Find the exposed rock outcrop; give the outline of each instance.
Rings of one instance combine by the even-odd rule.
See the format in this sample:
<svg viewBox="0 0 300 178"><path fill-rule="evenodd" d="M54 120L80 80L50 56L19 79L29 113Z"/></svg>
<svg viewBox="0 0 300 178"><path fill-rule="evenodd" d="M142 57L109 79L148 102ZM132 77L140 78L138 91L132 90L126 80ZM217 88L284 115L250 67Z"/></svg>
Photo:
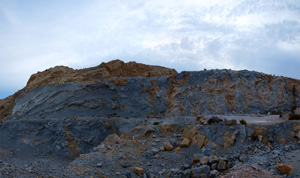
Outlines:
<svg viewBox="0 0 300 178"><path fill-rule="evenodd" d="M16 100L21 93L27 92L33 88L33 87L54 85L68 83L86 84L90 84L97 81L101 81L118 77L124 78L131 77L159 77L169 75L175 75L177 74L176 70L158 66L154 66L142 64L134 62L130 62L126 63L120 60L114 60L107 63L103 63L98 66L84 69L76 70L68 67L62 66L57 66L38 73L32 75L27 83L26 87L13 95L2 100L0 100L0 122L6 119L12 113ZM121 85L125 85L128 81L128 79L116 79L112 81L117 86Z"/></svg>
<svg viewBox="0 0 300 178"><path fill-rule="evenodd" d="M118 77L159 77L169 75L175 75L177 74L176 70L172 69L164 68L165 67L147 65L134 62L130 62L126 63L120 60L114 60L107 63L103 63L98 66L84 69L76 70L68 67L60 66L48 69L42 72L39 72L31 76L27 84L27 87L39 86L44 85L49 85L67 83L90 83L96 81Z"/></svg>
<svg viewBox="0 0 300 178"><path fill-rule="evenodd" d="M300 145L299 141L300 125L299 120L287 121L285 113L281 119L277 114L264 116L257 113L276 113L294 108L291 112L299 114L295 106L300 106L300 80L278 77L250 71L214 70L194 72L182 72L178 74L175 70L156 66L150 66L133 62L127 63L116 60L93 68L78 70L60 66L33 75L25 88L0 102L0 177L137 177L217 177L221 176L242 177L252 176L273 177L282 174L287 174L291 177L300 175L297 169ZM242 167L232 168L241 164L247 164Z"/></svg>
<svg viewBox="0 0 300 178"><path fill-rule="evenodd" d="M300 81L293 79L281 77L276 77L255 72L245 71L217 70L209 70L211 71L189 72L183 72L176 75L170 75L155 77L125 77L111 78L94 81L93 77L88 82L78 83L75 80L71 82L63 80L59 80L62 84L53 84L49 85L49 81L56 81L46 77L41 83L46 84L33 87L28 87L22 90L16 99L10 119L30 117L32 118L55 117L84 117L107 116L141 117L146 116L152 117L175 116L195 116L200 114L257 113L261 113L276 112L284 110L289 110L294 106L300 106ZM159 73L158 75L173 74L172 69L168 72ZM33 85L40 80L33 80L33 83L29 81L29 86ZM122 75L120 73L114 74L116 76ZM118 61L117 64L121 64L126 65Z"/></svg>

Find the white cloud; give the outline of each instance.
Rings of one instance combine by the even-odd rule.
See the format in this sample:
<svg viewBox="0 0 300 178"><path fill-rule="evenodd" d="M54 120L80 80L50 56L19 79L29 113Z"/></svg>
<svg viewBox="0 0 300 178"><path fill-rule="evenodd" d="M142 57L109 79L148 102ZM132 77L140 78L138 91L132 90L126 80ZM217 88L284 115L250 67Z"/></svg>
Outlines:
<svg viewBox="0 0 300 178"><path fill-rule="evenodd" d="M299 47L300 27L300 4L295 0L282 1L278 0L264 0L252 1L248 0L236 1L231 0L197 1L190 0L162 1L157 0L147 1L103 1L98 0L78 1L62 1L54 0L50 1L26 2L19 0L0 2L0 76L9 76L0 79L3 87L9 90L16 90L23 87L32 73L57 65L66 65L77 68L87 67L118 58L127 61L134 60L145 63L165 66L175 68L179 71L184 70L200 70L204 68L223 68L259 70L263 72L300 78L298 66L300 65Z"/></svg>

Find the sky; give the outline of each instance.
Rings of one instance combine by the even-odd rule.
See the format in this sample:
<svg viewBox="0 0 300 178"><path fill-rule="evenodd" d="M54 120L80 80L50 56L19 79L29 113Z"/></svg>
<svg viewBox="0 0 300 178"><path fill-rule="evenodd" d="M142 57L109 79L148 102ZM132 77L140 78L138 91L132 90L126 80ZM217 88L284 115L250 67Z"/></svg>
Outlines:
<svg viewBox="0 0 300 178"><path fill-rule="evenodd" d="M120 59L126 62L133 61L153 65L158 65L176 69L178 72L185 71L197 71L205 69L212 69L253 70L269 74L289 77L300 79L300 0L294 0L165 0L116 0L112 1L100 0L0 0L0 99L4 98L25 87L30 76L35 73L59 65L68 66L77 69L95 66L116 59Z"/></svg>

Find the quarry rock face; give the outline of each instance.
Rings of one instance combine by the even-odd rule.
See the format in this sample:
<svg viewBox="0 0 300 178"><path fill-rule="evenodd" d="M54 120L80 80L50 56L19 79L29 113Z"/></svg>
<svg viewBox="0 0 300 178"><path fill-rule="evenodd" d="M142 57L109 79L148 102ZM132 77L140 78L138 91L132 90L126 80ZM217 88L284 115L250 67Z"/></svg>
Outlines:
<svg viewBox="0 0 300 178"><path fill-rule="evenodd" d="M220 70L214 70L194 72L183 72L178 74L175 70L154 66L149 66L132 62L127 63L118 60L107 63L103 63L97 67L79 70L75 70L65 67L57 67L32 75L25 88L6 100L11 101L0 105L1 119L3 120L9 116L11 119L27 117L39 118L44 117L72 117L85 116L89 117L102 116L119 116L130 117L135 116L139 117L144 116L154 117L169 116L194 116L202 114L247 113L264 113L288 110L295 106L300 105L300 81L288 78L272 76L256 72L244 71Z"/></svg>
<svg viewBox="0 0 300 178"><path fill-rule="evenodd" d="M300 81L295 79L273 76L253 71L211 70L178 73L173 69L116 60L91 68L76 70L61 66L55 67L31 76L26 87L9 97L0 101L0 177L144 177L216 177L220 176L241 177L246 172L249 177L257 176L274 177L284 174L290 174L289 177L300 177L300 170L296 169L300 159L300 122L296 120L290 121L279 118L279 113L292 110L293 115L298 115L300 103Z"/></svg>

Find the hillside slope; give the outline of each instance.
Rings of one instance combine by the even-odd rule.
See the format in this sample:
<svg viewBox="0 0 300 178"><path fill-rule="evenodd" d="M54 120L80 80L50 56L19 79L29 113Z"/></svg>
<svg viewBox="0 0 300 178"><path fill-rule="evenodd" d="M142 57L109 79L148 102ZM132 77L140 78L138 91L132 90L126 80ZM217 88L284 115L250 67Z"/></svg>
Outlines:
<svg viewBox="0 0 300 178"><path fill-rule="evenodd" d="M107 63L103 63L96 67L79 70L75 70L65 67L57 67L32 75L26 87L11 97L0 101L0 115L2 120L9 117L13 119L18 118L84 117L117 116L131 117L138 116L156 117L169 116L195 116L201 114L255 113L261 113L276 112L290 109L294 106L300 106L300 81L290 78L273 76L251 71L213 70L193 72L182 72L178 74L175 70L161 67L134 63L134 62L127 63L117 60Z"/></svg>

